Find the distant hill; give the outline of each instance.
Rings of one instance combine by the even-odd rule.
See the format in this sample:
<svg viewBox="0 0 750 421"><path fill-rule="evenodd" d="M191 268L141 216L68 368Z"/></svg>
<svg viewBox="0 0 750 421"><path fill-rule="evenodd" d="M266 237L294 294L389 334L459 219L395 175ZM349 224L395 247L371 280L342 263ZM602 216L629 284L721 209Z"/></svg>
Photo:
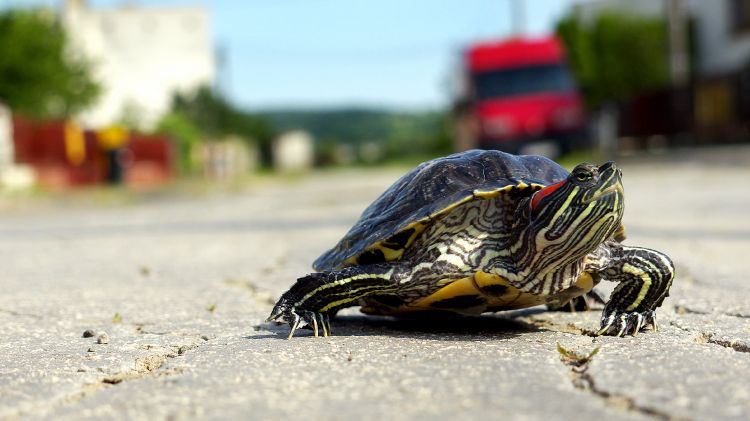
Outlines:
<svg viewBox="0 0 750 421"><path fill-rule="evenodd" d="M403 112L377 109L345 108L326 110L282 110L264 111L253 113L269 120L277 132L299 129L306 130L312 134L318 144L325 143L361 144L367 142L378 143L390 151L401 150L412 150L423 153L425 149L433 149L444 128L444 114L437 112Z"/></svg>

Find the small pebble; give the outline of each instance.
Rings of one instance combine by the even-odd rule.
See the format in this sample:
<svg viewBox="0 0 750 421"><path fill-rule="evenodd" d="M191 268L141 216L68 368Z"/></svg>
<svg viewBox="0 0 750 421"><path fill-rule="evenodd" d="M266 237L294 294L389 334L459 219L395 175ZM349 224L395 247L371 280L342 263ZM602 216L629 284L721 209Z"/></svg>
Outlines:
<svg viewBox="0 0 750 421"><path fill-rule="evenodd" d="M109 338L107 334L106 333L102 333L97 339L97 343L100 344L108 344L109 342Z"/></svg>
<svg viewBox="0 0 750 421"><path fill-rule="evenodd" d="M93 347L89 347L91 348L88 348L87 352L95 352L95 349Z"/></svg>
<svg viewBox="0 0 750 421"><path fill-rule="evenodd" d="M84 331L82 335L83 338L87 338L94 337L96 333L92 330L90 329L88 329Z"/></svg>

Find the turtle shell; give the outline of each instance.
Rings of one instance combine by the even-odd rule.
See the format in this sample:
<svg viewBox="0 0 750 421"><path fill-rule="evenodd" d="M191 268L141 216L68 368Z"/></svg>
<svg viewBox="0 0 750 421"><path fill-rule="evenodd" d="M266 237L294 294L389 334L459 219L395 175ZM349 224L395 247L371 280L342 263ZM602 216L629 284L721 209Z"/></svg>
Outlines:
<svg viewBox="0 0 750 421"><path fill-rule="evenodd" d="M516 197L525 197L547 185L563 180L568 176L568 172L552 160L539 156L517 156L498 151L472 150L424 162L399 179L369 206L365 209L359 219L337 245L320 256L312 265L316 271L329 271L348 266L382 262L400 259L404 251L433 219L447 212L456 206L479 197L491 197L513 190L520 194Z"/></svg>

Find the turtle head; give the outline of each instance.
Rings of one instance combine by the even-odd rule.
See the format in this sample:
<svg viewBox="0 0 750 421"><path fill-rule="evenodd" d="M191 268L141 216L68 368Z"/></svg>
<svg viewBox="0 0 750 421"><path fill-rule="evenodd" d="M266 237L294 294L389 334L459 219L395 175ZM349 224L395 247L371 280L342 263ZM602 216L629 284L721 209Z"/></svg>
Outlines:
<svg viewBox="0 0 750 421"><path fill-rule="evenodd" d="M559 252L564 251L574 258L587 254L604 241L612 237L620 226L624 208L623 191L621 180L621 170L612 162L608 162L598 167L588 163L577 165L566 179L537 191L530 200L530 225L536 234L537 250L551 246Z"/></svg>

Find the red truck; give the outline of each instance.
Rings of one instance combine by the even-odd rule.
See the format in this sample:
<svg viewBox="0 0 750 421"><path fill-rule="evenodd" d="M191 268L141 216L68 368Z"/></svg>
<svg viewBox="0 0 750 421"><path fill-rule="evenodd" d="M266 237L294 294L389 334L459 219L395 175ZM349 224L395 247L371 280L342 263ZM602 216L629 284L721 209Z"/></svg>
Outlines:
<svg viewBox="0 0 750 421"><path fill-rule="evenodd" d="M540 39L514 38L497 42L485 42L472 45L466 50L463 60L463 88L458 95L454 109L456 120L457 148L462 150L474 148L497 149L513 153L538 153L553 157L563 154L584 141L586 124L582 99L566 64L564 49L560 41L554 36Z"/></svg>

